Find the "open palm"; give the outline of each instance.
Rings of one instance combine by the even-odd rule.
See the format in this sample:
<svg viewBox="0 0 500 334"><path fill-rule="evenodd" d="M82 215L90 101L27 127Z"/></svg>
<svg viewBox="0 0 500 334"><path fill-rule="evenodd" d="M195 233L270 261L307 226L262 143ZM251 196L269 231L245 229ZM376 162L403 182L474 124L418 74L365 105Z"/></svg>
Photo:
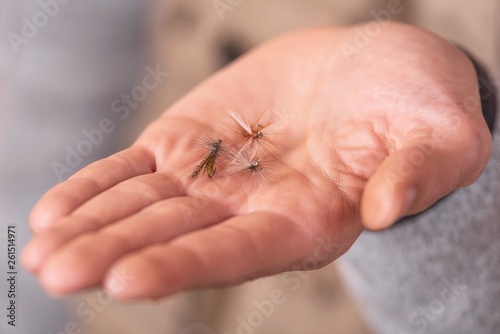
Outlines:
<svg viewBox="0 0 500 334"><path fill-rule="evenodd" d="M53 294L64 294L101 284L117 297L125 299L165 296L186 289L234 284L249 279L290 270L312 269L328 264L347 251L365 227L376 229L385 228L402 216L423 210L456 188L470 184L480 175L488 160L491 148L491 139L480 109L474 68L463 54L447 42L429 33L402 25L392 24L387 26L363 48L348 56L342 50L346 43L352 43L356 30L352 28L323 28L292 34L272 41L253 51L204 82L148 127L132 147L88 166L46 194L32 212L31 225L36 235L24 251L23 260L26 267L38 276L46 289ZM194 145L200 133L227 119L226 106L233 101L249 109L262 102L270 102L280 112L276 121L275 161L269 166L269 181L257 186L219 168L213 179L204 175L191 182L186 177L200 161Z"/></svg>

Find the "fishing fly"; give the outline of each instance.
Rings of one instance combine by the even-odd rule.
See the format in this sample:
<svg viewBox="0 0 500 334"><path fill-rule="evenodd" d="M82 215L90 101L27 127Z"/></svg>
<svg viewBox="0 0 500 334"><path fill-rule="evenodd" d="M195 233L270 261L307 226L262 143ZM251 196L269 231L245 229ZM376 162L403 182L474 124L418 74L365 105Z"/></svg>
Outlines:
<svg viewBox="0 0 500 334"><path fill-rule="evenodd" d="M258 150L252 153L247 150L236 153L233 153L232 160L228 172L230 174L236 173L241 176L244 177L245 181L252 180L256 181L260 185L262 185L269 182L269 176L270 172L269 167L274 160L270 154L261 150Z"/></svg>
<svg viewBox="0 0 500 334"><path fill-rule="evenodd" d="M269 143L269 139L268 137L269 131L265 130L273 123L274 119L265 119L265 115L266 109L264 109L259 113L255 115L254 119L250 120L247 114L240 109L236 112L230 109L226 109L226 113L236 124L236 128L232 127L239 135L241 139L245 142L242 148L243 151L248 146L252 146L257 143L262 144L265 142Z"/></svg>
<svg viewBox="0 0 500 334"><path fill-rule="evenodd" d="M198 146L206 151L205 156L201 162L196 166L189 176L189 179L192 180L196 179L203 170L203 174L207 173L208 177L211 178L215 177L216 168L218 164L221 157L225 156L226 146L221 139L216 139L207 134L207 135L198 139Z"/></svg>

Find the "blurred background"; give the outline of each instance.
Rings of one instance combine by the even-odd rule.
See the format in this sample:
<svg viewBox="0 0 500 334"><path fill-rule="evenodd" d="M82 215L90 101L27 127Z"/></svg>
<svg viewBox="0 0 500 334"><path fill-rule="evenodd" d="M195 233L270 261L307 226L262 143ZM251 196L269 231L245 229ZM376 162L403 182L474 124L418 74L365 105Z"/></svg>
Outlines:
<svg viewBox="0 0 500 334"><path fill-rule="evenodd" d="M22 231L19 249L31 237L26 222L29 211L39 197L53 185L87 164L125 147L133 141L146 125L197 84L248 50L274 37L294 30L320 25L344 25L374 20L388 10L391 0L153 0L141 2L118 0L101 3L76 0L58 6L58 12L26 43L20 42L21 51L13 50L12 33L22 31L25 17L29 18L41 10L41 2L29 0L0 0L2 45L0 56L0 84L3 88L0 108L2 128L0 171L0 224L16 222ZM85 334L119 333L124 334L159 333L207 334L212 333L345 333L360 334L371 333L362 315L363 306L356 304L344 287L336 263L319 270L298 275L298 288L294 289L279 277L268 277L230 288L187 292L153 302L120 303L104 299L101 291L91 291L63 301L55 301L46 296L32 277L23 272L19 283L23 333L64 332L67 321L75 321ZM390 18L424 27L464 46L492 69L500 65L498 35L500 6L496 0L473 1L463 0L400 0L401 12ZM91 129L107 114L114 121L117 129L78 163L63 172L54 168L54 162L64 161L69 147L76 147L81 141L82 129ZM150 69L159 68L169 74L129 116L119 121L109 107L114 99L133 89ZM283 292L285 302L274 307L269 316L260 308L275 290Z"/></svg>

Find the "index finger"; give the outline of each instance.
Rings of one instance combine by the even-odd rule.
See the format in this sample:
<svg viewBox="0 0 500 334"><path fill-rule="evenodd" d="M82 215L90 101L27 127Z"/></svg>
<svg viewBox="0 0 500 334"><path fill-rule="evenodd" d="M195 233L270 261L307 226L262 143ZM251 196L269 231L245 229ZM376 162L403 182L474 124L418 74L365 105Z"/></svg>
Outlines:
<svg viewBox="0 0 500 334"><path fill-rule="evenodd" d="M75 174L66 181L57 185L50 190L41 198L32 211L30 215L30 227L36 233L40 232L50 226L52 222L70 213L89 199L123 181L139 175L155 172L156 168L155 158L152 152L145 148L140 146L133 146L106 158L98 161L91 164Z"/></svg>

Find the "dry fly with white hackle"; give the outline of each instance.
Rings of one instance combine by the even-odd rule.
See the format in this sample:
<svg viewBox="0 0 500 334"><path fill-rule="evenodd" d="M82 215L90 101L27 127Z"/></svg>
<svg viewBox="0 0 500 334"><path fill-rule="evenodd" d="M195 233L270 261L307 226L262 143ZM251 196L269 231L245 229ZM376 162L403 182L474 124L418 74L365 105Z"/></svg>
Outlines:
<svg viewBox="0 0 500 334"><path fill-rule="evenodd" d="M259 108L255 109L254 114L249 116L242 108L231 109L227 108L226 113L236 124L228 127L237 134L237 139L244 142L240 150L241 152L249 147L254 148L256 143L260 145L258 147L265 145L268 146L272 145L269 136L270 132L269 127L273 124L274 120L272 117L269 117L268 110L270 108Z"/></svg>
<svg viewBox="0 0 500 334"><path fill-rule="evenodd" d="M275 161L274 157L269 153L264 150L257 150L252 152L248 150L243 150L245 151L233 152L232 151L230 164L227 170L227 174L233 174L238 175L244 178L244 181L251 181L256 183L261 186L270 182L272 174L270 168L271 164Z"/></svg>
<svg viewBox="0 0 500 334"><path fill-rule="evenodd" d="M202 136L197 138L197 145L200 149L204 151L204 157L202 161L193 169L189 176L189 180L193 180L197 178L202 171L202 175L206 173L209 178L214 178L217 167L220 163L220 160L226 157L227 153L226 152L228 144L223 144L223 140L210 135L207 133Z"/></svg>

